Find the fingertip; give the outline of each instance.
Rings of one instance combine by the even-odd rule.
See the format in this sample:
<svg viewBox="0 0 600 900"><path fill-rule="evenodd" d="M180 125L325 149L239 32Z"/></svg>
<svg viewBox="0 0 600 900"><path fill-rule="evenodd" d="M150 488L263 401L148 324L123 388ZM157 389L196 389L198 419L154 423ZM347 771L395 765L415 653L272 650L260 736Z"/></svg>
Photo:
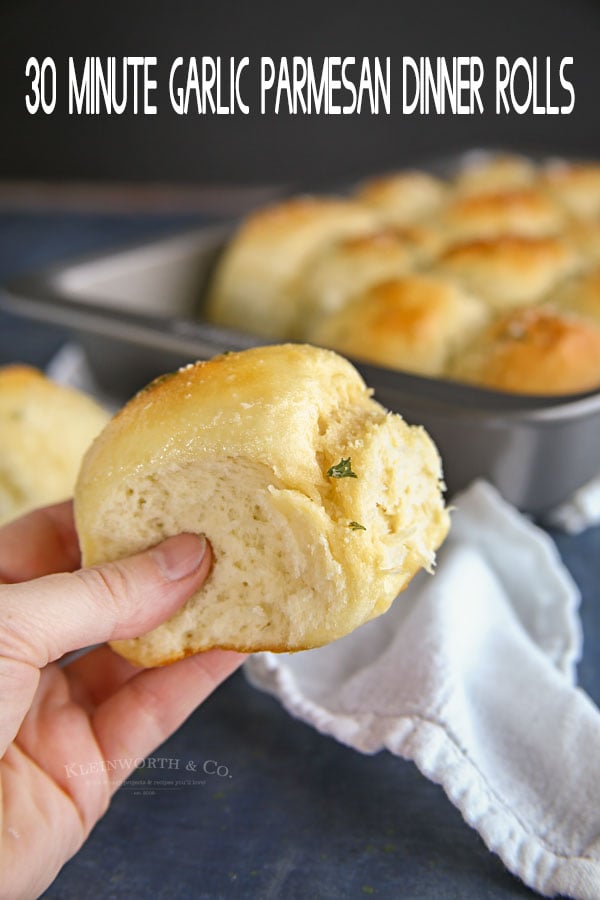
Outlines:
<svg viewBox="0 0 600 900"><path fill-rule="evenodd" d="M152 548L149 552L164 578L168 581L179 581L198 573L201 568L208 550L208 543L204 535L185 533L168 538L158 545Z"/></svg>
<svg viewBox="0 0 600 900"><path fill-rule="evenodd" d="M144 552L114 564L121 572L125 571L130 584L128 592L131 614L120 621L110 639L136 637L156 627L166 621L178 611L202 585L210 573L213 559L210 544L204 535L184 533L168 538ZM110 570L109 565L105 570L105 580L111 581L106 577Z"/></svg>

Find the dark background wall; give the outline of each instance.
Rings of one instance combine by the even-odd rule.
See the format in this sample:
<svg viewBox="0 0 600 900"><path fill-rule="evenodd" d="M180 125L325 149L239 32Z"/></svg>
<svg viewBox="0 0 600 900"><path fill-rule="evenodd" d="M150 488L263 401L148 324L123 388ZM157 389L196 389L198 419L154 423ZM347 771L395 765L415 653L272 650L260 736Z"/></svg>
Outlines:
<svg viewBox="0 0 600 900"><path fill-rule="evenodd" d="M316 185L477 145L515 147L524 150L598 156L600 145L599 87L600 83L600 3L590 0L503 0L502 4L479 0L384 0L380 2L253 2L175 0L165 4L128 0L90 3L61 0L5 0L0 5L0 95L2 118L0 141L0 177L125 179L206 182L292 181ZM400 56L479 54L491 76L496 55L552 57L557 69L561 57L572 55L576 61L570 71L576 91L576 106L571 116L496 115L490 98L484 116L402 116L397 108L391 115L338 117L313 116L179 117L168 107L168 68L174 56L291 56L295 54L321 59L324 55L392 56L396 104L400 99ZM29 56L52 56L64 74L69 55L156 55L159 59L159 116L71 117L57 111L51 116L28 116L23 99L28 89L24 66Z"/></svg>

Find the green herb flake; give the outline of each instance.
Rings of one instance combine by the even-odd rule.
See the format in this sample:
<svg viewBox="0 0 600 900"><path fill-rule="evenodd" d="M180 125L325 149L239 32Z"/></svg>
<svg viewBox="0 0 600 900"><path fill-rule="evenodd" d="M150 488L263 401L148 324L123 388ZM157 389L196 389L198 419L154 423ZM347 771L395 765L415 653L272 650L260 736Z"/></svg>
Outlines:
<svg viewBox="0 0 600 900"><path fill-rule="evenodd" d="M351 521L348 526L353 530L361 530L366 531L366 527L359 523L355 521Z"/></svg>
<svg viewBox="0 0 600 900"><path fill-rule="evenodd" d="M177 374L176 370L175 372L170 372L160 375L154 379L149 383L138 391L138 395L141 395L149 391L154 389L163 383L169 380Z"/></svg>
<svg viewBox="0 0 600 900"><path fill-rule="evenodd" d="M330 467L326 474L331 478L341 478L348 477L357 478L357 474L352 471L351 464L351 457L345 458L347 459L342 458L339 463Z"/></svg>

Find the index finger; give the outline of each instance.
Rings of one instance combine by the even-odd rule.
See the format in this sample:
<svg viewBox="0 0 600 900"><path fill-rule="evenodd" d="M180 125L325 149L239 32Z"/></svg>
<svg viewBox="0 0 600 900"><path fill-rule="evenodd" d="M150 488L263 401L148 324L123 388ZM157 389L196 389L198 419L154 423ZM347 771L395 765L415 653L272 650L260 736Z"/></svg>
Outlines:
<svg viewBox="0 0 600 900"><path fill-rule="evenodd" d="M80 565L80 551L74 523L72 500L38 509L19 518L5 525L0 528L0 583L17 583L49 574L76 570Z"/></svg>

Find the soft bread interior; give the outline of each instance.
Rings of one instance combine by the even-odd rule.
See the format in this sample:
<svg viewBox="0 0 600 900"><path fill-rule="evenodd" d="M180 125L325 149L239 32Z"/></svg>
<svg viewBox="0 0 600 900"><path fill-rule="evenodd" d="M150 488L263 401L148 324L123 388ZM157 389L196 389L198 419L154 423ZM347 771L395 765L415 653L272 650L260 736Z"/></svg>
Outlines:
<svg viewBox="0 0 600 900"><path fill-rule="evenodd" d="M185 532L205 533L213 548L214 567L206 583L170 621L138 639L114 642L115 649L137 664L158 665L214 646L245 651L294 651L322 645L345 634L386 609L418 569L430 566L449 525L442 498L440 461L434 445L422 429L412 427L374 401L353 366L332 352L304 346L265 347L226 356L186 369L142 392L113 420L86 456L76 491L76 519L86 565L118 558L149 546L170 535Z"/></svg>
<svg viewBox="0 0 600 900"><path fill-rule="evenodd" d="M439 464L431 443L421 431L383 413L356 417L350 409L346 416L333 417L322 436L319 453L324 475L313 496L284 484L268 466L252 460L208 454L188 466L163 469L138 477L116 497L111 497L98 534L106 560L128 554L181 531L207 534L216 563L204 587L169 621L142 638L114 643L120 653L150 666L215 646L244 650L298 650L332 641L385 610L419 568L432 566L437 535L445 525L445 514L431 491L432 478L437 483ZM349 455L358 478L327 478L325 472L339 461L340 450ZM124 520L128 523L125 540L122 535Z"/></svg>

